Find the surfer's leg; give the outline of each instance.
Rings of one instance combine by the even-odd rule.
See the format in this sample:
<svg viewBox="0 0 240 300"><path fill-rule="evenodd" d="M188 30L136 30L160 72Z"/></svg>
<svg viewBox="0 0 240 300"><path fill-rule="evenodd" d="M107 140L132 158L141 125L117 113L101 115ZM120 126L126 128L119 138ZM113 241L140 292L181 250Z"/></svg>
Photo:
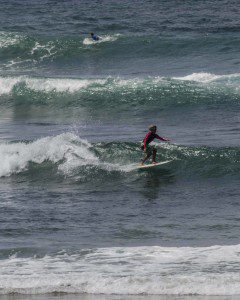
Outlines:
<svg viewBox="0 0 240 300"><path fill-rule="evenodd" d="M156 157L157 151L156 147L153 147L152 154L152 163L156 163Z"/></svg>
<svg viewBox="0 0 240 300"><path fill-rule="evenodd" d="M152 149L148 146L147 146L145 155L143 159L142 160L142 166L147 160L148 159L151 157L152 153Z"/></svg>
<svg viewBox="0 0 240 300"><path fill-rule="evenodd" d="M146 154L144 158L142 160L142 166L147 160L148 159L149 159L151 155L152 154L148 155L150 154Z"/></svg>

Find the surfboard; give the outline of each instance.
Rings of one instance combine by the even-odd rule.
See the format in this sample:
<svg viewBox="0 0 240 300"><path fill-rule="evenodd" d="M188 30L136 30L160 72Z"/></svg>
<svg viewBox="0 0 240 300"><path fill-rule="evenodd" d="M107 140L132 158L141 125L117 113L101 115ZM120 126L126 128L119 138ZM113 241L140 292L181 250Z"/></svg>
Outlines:
<svg viewBox="0 0 240 300"><path fill-rule="evenodd" d="M159 162L154 164L150 164L140 165L139 164L138 169L145 169L152 168L167 164L168 163L172 161L173 160L169 160L167 161Z"/></svg>

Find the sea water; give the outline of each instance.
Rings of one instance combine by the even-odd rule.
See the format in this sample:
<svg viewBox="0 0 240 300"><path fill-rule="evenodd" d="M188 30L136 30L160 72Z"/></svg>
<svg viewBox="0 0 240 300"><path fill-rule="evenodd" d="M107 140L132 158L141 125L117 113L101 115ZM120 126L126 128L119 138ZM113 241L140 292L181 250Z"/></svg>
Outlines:
<svg viewBox="0 0 240 300"><path fill-rule="evenodd" d="M239 69L240 33L239 13L240 5L237 1L155 1L25 1L1 1L0 20L0 274L0 292L2 299L36 297L32 299L54 299L59 296L68 299L136 299L140 297L150 299L236 299L240 293L239 187L240 171L240 115L240 73ZM157 143L158 160L172 160L169 164L152 170L140 171L135 168L143 155L139 145L151 124L157 124L159 135L170 139L171 143ZM92 41L88 32L93 32L102 37L98 43Z"/></svg>

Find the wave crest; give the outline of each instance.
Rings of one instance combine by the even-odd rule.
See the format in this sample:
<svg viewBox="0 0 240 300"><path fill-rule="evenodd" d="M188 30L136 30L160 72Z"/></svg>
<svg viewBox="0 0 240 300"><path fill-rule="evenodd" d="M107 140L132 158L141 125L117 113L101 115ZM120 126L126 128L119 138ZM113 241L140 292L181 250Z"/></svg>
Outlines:
<svg viewBox="0 0 240 300"><path fill-rule="evenodd" d="M83 163L85 164L89 161L95 161L99 160L87 149L91 146L88 142L79 138L73 134L69 133L65 133L54 137L46 137L38 140L31 143L15 143L9 144L4 143L0 144L0 155L2 162L0 169L0 176L9 176L13 174L19 173L28 169L30 163L34 163L39 165L44 162L48 161L55 164L58 163L63 162L62 167L63 169L66 162L70 165L74 163L74 157L77 157L78 165ZM80 143L79 147L76 143Z"/></svg>
<svg viewBox="0 0 240 300"><path fill-rule="evenodd" d="M59 105L63 106L80 105L104 106L105 103L109 107L115 107L117 103L130 106L155 104L163 106L210 103L235 103L240 101L240 74L224 75L219 75L204 73L194 73L185 77L173 78L154 77L140 78L134 78L128 79L116 77L80 79L64 78L46 78L22 76L8 77L0 77L0 98L2 104L12 105L26 103Z"/></svg>
<svg viewBox="0 0 240 300"><path fill-rule="evenodd" d="M33 163L37 169L41 168L41 164L50 163L50 168L56 169L57 174L62 174L67 177L82 178L86 180L89 176L97 178L100 173L102 178L111 174L122 172L124 173L129 172L136 171L138 163L143 154L140 148L140 143L130 143L116 142L91 144L72 133L66 133L55 136L42 138L30 143L4 143L0 144L0 156L2 163L0 167L0 176L8 176L30 170ZM238 176L240 168L239 165L239 148L186 147L168 144L163 144L159 153L159 159L174 161L166 167L176 174L184 174L185 177L189 176L192 178L200 176L208 177L231 176ZM141 176L137 171L136 176Z"/></svg>

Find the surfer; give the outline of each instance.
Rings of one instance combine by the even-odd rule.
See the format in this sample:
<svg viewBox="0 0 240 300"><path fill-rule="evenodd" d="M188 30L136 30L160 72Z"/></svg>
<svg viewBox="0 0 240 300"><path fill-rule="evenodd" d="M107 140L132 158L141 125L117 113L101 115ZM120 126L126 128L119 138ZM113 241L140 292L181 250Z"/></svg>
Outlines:
<svg viewBox="0 0 240 300"><path fill-rule="evenodd" d="M90 32L91 38L95 41L99 41L100 37L99 39L99 36L95 35L97 34L91 33Z"/></svg>
<svg viewBox="0 0 240 300"><path fill-rule="evenodd" d="M152 154L152 163L155 164L156 162L156 158L157 150L156 146L150 144L155 138L162 141L170 141L170 140L159 136L159 135L156 134L157 128L157 126L155 125L150 125L149 127L149 131L145 137L141 145L141 149L144 150L145 156L142 160L142 164L143 166L145 162Z"/></svg>

